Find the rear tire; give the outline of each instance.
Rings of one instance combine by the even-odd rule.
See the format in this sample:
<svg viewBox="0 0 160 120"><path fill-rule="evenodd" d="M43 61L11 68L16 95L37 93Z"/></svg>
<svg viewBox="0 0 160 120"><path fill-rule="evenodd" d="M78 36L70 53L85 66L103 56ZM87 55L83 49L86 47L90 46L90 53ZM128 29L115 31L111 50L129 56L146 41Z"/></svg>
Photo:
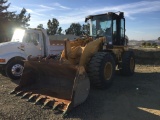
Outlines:
<svg viewBox="0 0 160 120"><path fill-rule="evenodd" d="M13 60L9 62L6 67L6 72L7 76L13 80L21 79L20 78L23 72L24 64L22 60Z"/></svg>
<svg viewBox="0 0 160 120"><path fill-rule="evenodd" d="M135 66L135 57L133 51L125 51L122 56L122 63L120 69L119 69L121 74L125 76L130 76L134 74Z"/></svg>
<svg viewBox="0 0 160 120"><path fill-rule="evenodd" d="M108 88L112 83L113 82L113 78L115 71L115 62L113 57L110 53L106 52L99 52L95 54L91 59L88 65L88 66L87 70L90 81L92 86L102 89Z"/></svg>

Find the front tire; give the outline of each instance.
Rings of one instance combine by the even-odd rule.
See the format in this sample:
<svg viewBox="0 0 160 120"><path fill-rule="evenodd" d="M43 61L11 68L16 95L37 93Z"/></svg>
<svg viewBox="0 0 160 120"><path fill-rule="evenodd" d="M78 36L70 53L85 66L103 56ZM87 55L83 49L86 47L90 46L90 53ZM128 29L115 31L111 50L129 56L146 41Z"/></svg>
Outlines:
<svg viewBox="0 0 160 120"><path fill-rule="evenodd" d="M24 66L24 64L22 60L13 60L9 62L6 67L6 72L7 76L13 80L21 79L20 78L23 72Z"/></svg>
<svg viewBox="0 0 160 120"><path fill-rule="evenodd" d="M88 74L91 84L92 85L95 87L102 89L108 88L112 83L113 82L113 78L115 71L115 62L113 56L108 52L99 52L97 53L92 57L90 62L89 63L87 70Z"/></svg>

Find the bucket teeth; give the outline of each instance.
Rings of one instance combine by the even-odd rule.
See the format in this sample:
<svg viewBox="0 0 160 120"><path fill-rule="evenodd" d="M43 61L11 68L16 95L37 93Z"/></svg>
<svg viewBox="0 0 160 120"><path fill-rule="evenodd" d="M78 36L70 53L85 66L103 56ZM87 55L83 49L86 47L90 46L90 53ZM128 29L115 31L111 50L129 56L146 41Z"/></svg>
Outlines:
<svg viewBox="0 0 160 120"><path fill-rule="evenodd" d="M60 108L58 107L62 108L62 103L58 103L58 102L54 104L52 109L55 110Z"/></svg>
<svg viewBox="0 0 160 120"><path fill-rule="evenodd" d="M34 105L38 105L39 103L39 101L35 101L34 104Z"/></svg>
<svg viewBox="0 0 160 120"><path fill-rule="evenodd" d="M55 110L57 108L58 104L56 103L54 104L52 109Z"/></svg>
<svg viewBox="0 0 160 120"><path fill-rule="evenodd" d="M47 98L39 97L35 102L34 104L36 105L42 101L43 101Z"/></svg>
<svg viewBox="0 0 160 120"><path fill-rule="evenodd" d="M53 98L53 100L46 101L42 107L43 108L46 106L52 107L51 106L56 102Z"/></svg>
<svg viewBox="0 0 160 120"><path fill-rule="evenodd" d="M50 105L48 104L52 101L46 101L42 107L40 108L44 108L48 105Z"/></svg>
<svg viewBox="0 0 160 120"><path fill-rule="evenodd" d="M30 93L24 93L22 97L21 98L21 99L26 98L27 98L28 95L30 95Z"/></svg>
<svg viewBox="0 0 160 120"><path fill-rule="evenodd" d="M28 102L30 102L34 101L34 100L36 96L37 95L31 95L28 100Z"/></svg>
<svg viewBox="0 0 160 120"><path fill-rule="evenodd" d="M17 91L13 90L9 93L11 94L15 94L16 92Z"/></svg>
<svg viewBox="0 0 160 120"><path fill-rule="evenodd" d="M23 94L23 91L18 91L20 92L17 92L15 96L19 96Z"/></svg>
<svg viewBox="0 0 160 120"><path fill-rule="evenodd" d="M65 110L62 114L62 116L63 118L67 116L67 110Z"/></svg>
<svg viewBox="0 0 160 120"><path fill-rule="evenodd" d="M63 118L67 116L68 103L62 101L56 98L50 98L50 97L39 94L36 94L32 92L28 91L29 92L25 91L18 91L13 90L10 94L15 94L15 96L22 96L21 99L26 98L28 98L28 100L26 101L30 102L35 101L34 103L35 105L42 104L44 105L41 107L42 109L45 108L50 108L57 111L54 112L61 112L62 114L62 116Z"/></svg>
<svg viewBox="0 0 160 120"><path fill-rule="evenodd" d="M27 101L28 102L32 102L33 100L33 96L30 96Z"/></svg>

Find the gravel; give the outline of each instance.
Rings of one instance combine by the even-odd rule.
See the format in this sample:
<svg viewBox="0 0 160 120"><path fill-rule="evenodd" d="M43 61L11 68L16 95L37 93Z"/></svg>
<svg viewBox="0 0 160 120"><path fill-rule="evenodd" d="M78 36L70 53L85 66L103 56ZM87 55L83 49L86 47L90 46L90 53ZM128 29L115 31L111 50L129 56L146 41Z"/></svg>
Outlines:
<svg viewBox="0 0 160 120"><path fill-rule="evenodd" d="M72 110L65 119L68 120L160 120L160 66L156 65L157 66L147 65L136 65L136 73L131 77L123 77L117 72L114 79L113 85L109 89L103 90L91 89L88 97L86 101L82 104ZM26 99L20 99L20 97L16 97L13 95L9 95L9 92L17 86L19 81L12 81L8 78L4 77L0 75L0 120L59 120L63 119L60 114L50 109L42 109L40 105L34 105L30 102L26 102Z"/></svg>

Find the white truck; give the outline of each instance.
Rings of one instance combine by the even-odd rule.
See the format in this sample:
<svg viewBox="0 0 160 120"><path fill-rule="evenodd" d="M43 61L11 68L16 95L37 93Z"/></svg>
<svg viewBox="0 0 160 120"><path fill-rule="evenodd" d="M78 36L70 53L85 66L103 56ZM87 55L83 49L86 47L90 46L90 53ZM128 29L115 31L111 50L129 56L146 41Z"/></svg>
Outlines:
<svg viewBox="0 0 160 120"><path fill-rule="evenodd" d="M29 55L36 56L44 56L60 54L64 47L63 45L59 46L54 46L50 45L50 41L48 36L45 30L43 29L16 29L14 33L11 41L10 42L0 43L0 73L5 76L7 76L12 79L14 80L19 79L23 71L24 66L23 64L23 60L26 60Z"/></svg>

